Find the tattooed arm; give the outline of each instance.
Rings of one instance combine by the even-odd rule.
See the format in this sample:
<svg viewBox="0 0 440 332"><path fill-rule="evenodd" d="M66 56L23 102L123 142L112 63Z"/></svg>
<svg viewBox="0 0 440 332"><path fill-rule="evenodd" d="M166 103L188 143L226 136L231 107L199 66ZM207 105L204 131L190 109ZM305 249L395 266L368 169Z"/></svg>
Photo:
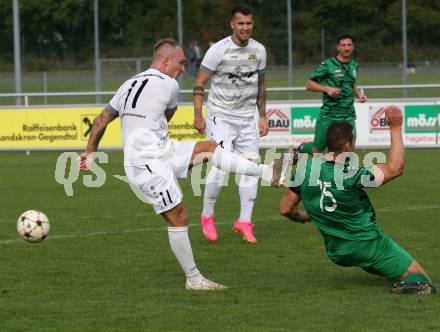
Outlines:
<svg viewBox="0 0 440 332"><path fill-rule="evenodd" d="M210 78L212 73L206 71L201 68L198 73L193 90L194 117L194 128L201 133L205 132L206 124L203 115L202 111L204 99L204 87Z"/></svg>
<svg viewBox="0 0 440 332"><path fill-rule="evenodd" d="M258 75L258 85L257 106L260 118L258 123L260 136L266 136L268 132L268 124L266 116L266 84L265 75L262 71Z"/></svg>
<svg viewBox="0 0 440 332"><path fill-rule="evenodd" d="M88 160L93 159L93 153L97 151L100 142L105 132L107 125L114 120L117 116L110 113L108 110L104 109L100 114L94 121L85 152L80 155L80 161L79 159L80 167L80 171L88 171L88 165L86 165L86 160L88 164Z"/></svg>

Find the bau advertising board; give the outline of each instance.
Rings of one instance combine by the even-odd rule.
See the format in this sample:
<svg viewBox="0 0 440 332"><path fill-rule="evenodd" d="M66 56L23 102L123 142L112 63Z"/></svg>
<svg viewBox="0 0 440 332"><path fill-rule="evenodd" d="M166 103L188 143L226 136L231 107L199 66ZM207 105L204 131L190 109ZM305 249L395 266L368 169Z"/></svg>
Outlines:
<svg viewBox="0 0 440 332"><path fill-rule="evenodd" d="M261 138L261 147L286 147L291 145L296 146L304 142L313 140L316 123L320 109L320 104L311 104L293 103L291 104L270 104L268 113L269 125L269 133L267 137ZM409 147L419 147L440 146L439 138L440 132L439 128L440 122L440 106L434 102L394 102L403 110L403 121L402 130L405 145ZM388 147L390 143L389 129L385 120L384 107L391 103L388 102L355 103L357 136L355 144L359 147ZM290 122L290 131L278 129L282 123L281 118L285 118L284 126Z"/></svg>

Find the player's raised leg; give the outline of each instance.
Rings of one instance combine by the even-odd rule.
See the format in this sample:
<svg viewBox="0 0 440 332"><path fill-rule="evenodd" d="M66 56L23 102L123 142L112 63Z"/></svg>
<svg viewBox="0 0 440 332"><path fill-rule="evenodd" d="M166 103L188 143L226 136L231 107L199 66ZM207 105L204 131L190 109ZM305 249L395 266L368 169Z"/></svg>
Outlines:
<svg viewBox="0 0 440 332"><path fill-rule="evenodd" d="M191 160L190 167L204 162L211 161L214 166L226 172L246 175L258 177L272 184L273 186L278 187L282 186L285 179L285 176L288 171L288 167L292 162L292 153L282 154L280 158L274 161L274 163L269 165L256 163L249 160L238 155L224 150L214 141L202 141L195 144Z"/></svg>

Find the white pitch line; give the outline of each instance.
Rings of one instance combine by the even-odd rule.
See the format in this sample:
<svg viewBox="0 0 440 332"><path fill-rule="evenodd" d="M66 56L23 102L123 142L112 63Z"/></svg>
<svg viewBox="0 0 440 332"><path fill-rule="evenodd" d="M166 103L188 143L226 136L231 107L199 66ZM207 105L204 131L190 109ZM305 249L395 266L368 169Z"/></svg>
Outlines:
<svg viewBox="0 0 440 332"><path fill-rule="evenodd" d="M381 212L394 211L398 210L399 211L404 211L421 210L436 209L440 208L440 205L436 204L438 205L434 205L414 206L409 206L411 205L405 206L394 206L386 207L379 209L375 210Z"/></svg>
<svg viewBox="0 0 440 332"><path fill-rule="evenodd" d="M127 234L139 232L143 232L165 230L167 229L167 226L163 226L159 227L155 227L132 229L128 229L120 231L108 231L92 232L84 234L60 235L56 235L50 236L45 240L52 240L85 237L104 236L118 234ZM398 210L400 211L423 210L432 209L436 209L440 208L440 205L426 205L424 206L397 206L381 208L376 210L378 212L386 212ZM12 239L6 240L1 240L0 245L15 243L23 241L20 237ZM282 219L284 218L281 216L273 216L271 217L262 219L258 220L259 219L254 220L258 223L260 221L272 221ZM101 219L107 219L115 218L115 216L100 216ZM141 217L145 214L138 214L136 215L131 215L130 218L137 217ZM195 224L189 224L188 227L194 227L199 226L199 222ZM216 223L216 225L232 225L232 223ZM80 217L83 219L96 219L96 217Z"/></svg>
<svg viewBox="0 0 440 332"><path fill-rule="evenodd" d="M108 231L92 232L84 234L60 235L48 236L46 240L51 240L64 239L84 237L104 236L109 235L125 234L141 232L156 231L163 230L167 230L167 226L163 226L159 227L142 228L134 229L128 229L120 231ZM19 238L13 239L0 241L0 245L5 244L9 244L23 241L23 239ZM188 227L193 227L198 226L201 224L189 224ZM226 225L230 223L216 223L216 225Z"/></svg>
<svg viewBox="0 0 440 332"><path fill-rule="evenodd" d="M104 236L108 235L121 234L125 234L141 232L156 231L167 230L167 226L163 226L159 227L155 227L132 229L128 229L120 231L108 231L92 232L84 234L61 235L57 235L49 236L44 241L51 240L64 239L84 237ZM0 241L0 245L21 242L24 240L19 237L18 238ZM225 223L227 222L219 223L217 221L216 225L231 225L234 223ZM188 227L193 227L200 226L199 222L194 224L188 224ZM266 218L263 220L276 220L281 219L277 217L273 217L271 218Z"/></svg>

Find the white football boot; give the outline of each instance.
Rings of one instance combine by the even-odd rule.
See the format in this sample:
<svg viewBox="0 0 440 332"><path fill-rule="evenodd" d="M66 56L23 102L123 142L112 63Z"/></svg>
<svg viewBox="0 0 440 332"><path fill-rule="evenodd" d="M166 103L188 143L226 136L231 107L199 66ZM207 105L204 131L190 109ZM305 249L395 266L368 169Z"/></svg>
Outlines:
<svg viewBox="0 0 440 332"><path fill-rule="evenodd" d="M220 284L214 282L208 279L204 278L201 279L201 280L195 283L191 283L187 278L185 288L188 290L193 290L198 291L200 290L207 291L224 290L228 288L227 286Z"/></svg>

